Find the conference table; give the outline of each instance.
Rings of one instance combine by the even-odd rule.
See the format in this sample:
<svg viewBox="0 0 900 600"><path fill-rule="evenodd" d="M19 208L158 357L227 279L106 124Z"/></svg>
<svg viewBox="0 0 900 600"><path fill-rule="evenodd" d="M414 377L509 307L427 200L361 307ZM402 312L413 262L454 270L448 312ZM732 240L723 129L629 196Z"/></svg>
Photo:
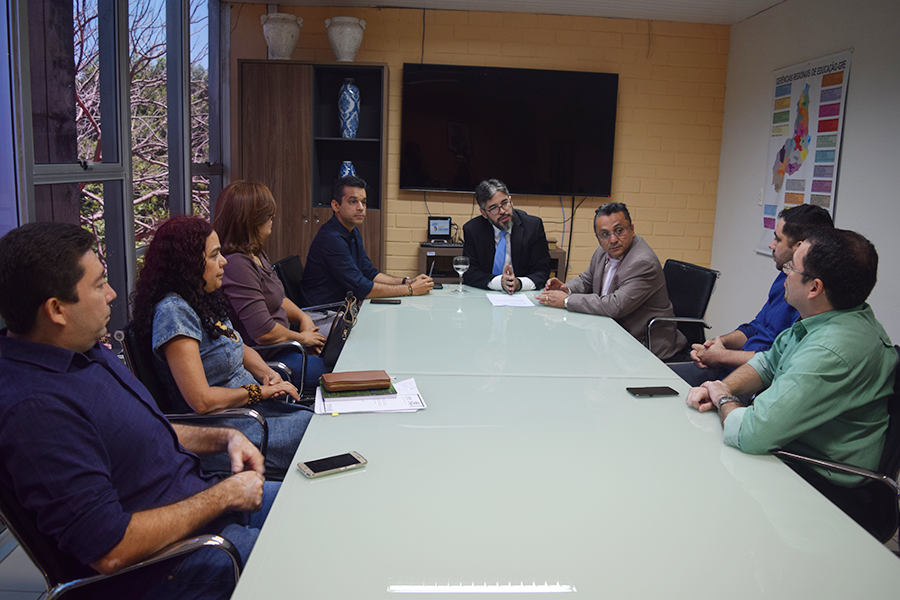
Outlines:
<svg viewBox="0 0 900 600"><path fill-rule="evenodd" d="M460 295L449 285L422 297L402 298L400 306L363 304L335 371L383 369L399 380L413 377L428 408L405 413L315 415L294 458L298 462L356 450L369 460L366 467L309 481L297 469L289 471L232 598L368 599L439 593L472 595L569 593L589 598L896 598L900 590L900 560L772 455L754 456L724 445L717 413L699 413L684 404L688 386L612 319L546 307L492 307L483 289ZM665 384L680 392L677 397L634 398L625 387Z"/></svg>

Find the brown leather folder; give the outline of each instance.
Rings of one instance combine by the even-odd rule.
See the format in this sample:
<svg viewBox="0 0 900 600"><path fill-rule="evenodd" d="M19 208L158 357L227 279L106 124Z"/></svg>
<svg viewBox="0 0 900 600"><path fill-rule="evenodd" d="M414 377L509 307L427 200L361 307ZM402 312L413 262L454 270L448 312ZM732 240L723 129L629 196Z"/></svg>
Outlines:
<svg viewBox="0 0 900 600"><path fill-rule="evenodd" d="M330 392L334 392L360 390L371 390L389 388L391 384L390 376L383 370L376 371L358 371L327 373L321 376L323 387Z"/></svg>

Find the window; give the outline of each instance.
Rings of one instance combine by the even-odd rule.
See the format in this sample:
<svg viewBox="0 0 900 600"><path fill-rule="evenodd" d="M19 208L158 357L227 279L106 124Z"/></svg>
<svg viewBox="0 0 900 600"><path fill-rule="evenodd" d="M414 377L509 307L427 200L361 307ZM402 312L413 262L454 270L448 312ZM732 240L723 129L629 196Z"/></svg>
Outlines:
<svg viewBox="0 0 900 600"><path fill-rule="evenodd" d="M209 71L210 56L217 56L219 0L5 0L13 24L21 23L28 29L9 39L28 39L27 48L11 48L12 63L3 66L5 88L0 90L0 171L13 183L18 172L22 183L0 190L0 234L26 221L50 220L76 223L98 234L98 251L107 264L110 282L120 295L113 307L112 328L125 325L127 297L135 277L137 248L147 243L158 222L170 214L209 214L210 198L222 185L217 115L210 121L210 106L217 106L217 76ZM185 31L190 41L184 49L170 41L184 38ZM189 90L179 90L180 82L190 80ZM16 155L19 160L24 169L16 170ZM5 31L0 43L9 44ZM18 106L16 98L22 98L26 106ZM182 16L166 21L169 14ZM11 79L18 72L23 79Z"/></svg>

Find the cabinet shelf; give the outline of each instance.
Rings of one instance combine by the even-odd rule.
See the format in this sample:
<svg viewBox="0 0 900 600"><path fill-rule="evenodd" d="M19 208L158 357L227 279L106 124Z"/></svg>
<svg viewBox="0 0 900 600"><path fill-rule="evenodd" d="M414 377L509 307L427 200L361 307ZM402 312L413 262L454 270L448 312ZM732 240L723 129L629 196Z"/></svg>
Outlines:
<svg viewBox="0 0 900 600"><path fill-rule="evenodd" d="M271 189L278 205L279 216L268 245L269 258L274 261L295 253L305 262L309 246L322 223L331 218L332 187L343 161L352 161L357 174L367 182L368 213L365 225L361 229L366 250L375 266L381 269L384 237L383 197L385 193L387 153L386 137L388 73L387 65L372 63L312 63L299 61L239 60L240 109L240 178L259 180ZM356 138L341 138L338 102L341 88L347 79L352 79L360 93L359 125Z"/></svg>
<svg viewBox="0 0 900 600"><path fill-rule="evenodd" d="M382 140L375 138L352 138L330 137L318 137L314 138L316 142L326 142L349 143L369 143L380 144Z"/></svg>

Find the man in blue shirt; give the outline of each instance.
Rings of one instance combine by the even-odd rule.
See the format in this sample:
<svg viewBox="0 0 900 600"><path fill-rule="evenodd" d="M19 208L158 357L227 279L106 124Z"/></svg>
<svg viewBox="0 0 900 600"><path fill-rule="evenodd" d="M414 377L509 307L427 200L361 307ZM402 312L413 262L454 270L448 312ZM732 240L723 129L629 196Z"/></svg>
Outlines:
<svg viewBox="0 0 900 600"><path fill-rule="evenodd" d="M246 561L279 484L264 483L263 457L241 433L232 429L171 426L159 411L149 393L112 352L97 342L105 333L115 292L107 283L103 266L91 248L95 238L79 226L57 223L33 223L17 228L0 239L0 312L9 329L0 332L0 483L15 492L25 508L35 514L38 528L83 565L83 576L115 573L194 533L219 533L237 546ZM109 597L180 598L229 598L234 585L230 562L220 551L205 548L188 556L113 577L102 595ZM234 475L224 479L202 473L197 453L228 452Z"/></svg>
<svg viewBox="0 0 900 600"><path fill-rule="evenodd" d="M781 272L784 264L790 261L794 252L813 230L821 227L832 228L834 223L827 211L821 207L805 204L781 210L774 234L774 240L769 244L778 274L769 291L767 301L754 320L740 326L734 331L724 336L719 336L702 344L694 344L691 354L694 363L673 364L669 367L692 386L697 386L706 381L712 381L723 378L734 369L746 363L757 352L768 350L779 333L792 325L798 318L797 310L786 302L784 292L785 273Z"/></svg>
<svg viewBox="0 0 900 600"><path fill-rule="evenodd" d="M765 454L778 448L813 458L830 460L872 470L877 468L883 451L889 419L888 400L893 391L898 356L888 336L865 301L876 283L878 259L874 246L860 234L848 230L818 228L795 250L792 260L784 264L786 301L799 311L800 319L778 336L769 351L760 352L721 381L709 381L691 389L686 403L702 412L717 409L724 432L724 442L750 454ZM869 531L878 516L872 505L873 497L864 478L816 466L797 466L797 472ZM737 397L757 392L757 396L749 407Z"/></svg>
<svg viewBox="0 0 900 600"><path fill-rule="evenodd" d="M357 299L420 295L428 293L433 287L433 280L423 273L413 278L406 277L400 278L379 272L371 262L365 251L358 228L365 220L367 183L354 175L335 180L331 205L335 215L320 228L309 249L302 283L303 291L307 303L312 306L343 301L348 291L352 291Z"/></svg>

